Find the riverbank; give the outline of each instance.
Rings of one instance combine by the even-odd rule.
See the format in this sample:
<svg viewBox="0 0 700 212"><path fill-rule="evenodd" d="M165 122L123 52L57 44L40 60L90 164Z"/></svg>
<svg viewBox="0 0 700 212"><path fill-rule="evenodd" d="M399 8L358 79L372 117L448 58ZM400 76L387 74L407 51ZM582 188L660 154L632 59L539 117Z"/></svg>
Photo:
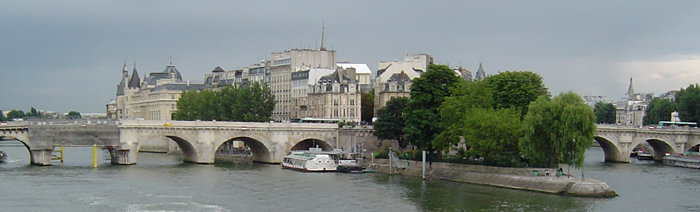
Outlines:
<svg viewBox="0 0 700 212"><path fill-rule="evenodd" d="M584 179L574 176L564 175L560 176L556 176L556 169L538 168L517 168L495 167L474 165L433 162L431 165L426 164L426 178L446 180L501 187L523 190L535 191L548 193L590 197L614 197L618 195L604 182L588 178ZM401 169L392 168L392 173L409 176L422 177L422 169L421 162L413 161L408 161L409 165L405 168ZM376 172L385 173L389 173L388 159L374 159L375 163L371 165Z"/></svg>

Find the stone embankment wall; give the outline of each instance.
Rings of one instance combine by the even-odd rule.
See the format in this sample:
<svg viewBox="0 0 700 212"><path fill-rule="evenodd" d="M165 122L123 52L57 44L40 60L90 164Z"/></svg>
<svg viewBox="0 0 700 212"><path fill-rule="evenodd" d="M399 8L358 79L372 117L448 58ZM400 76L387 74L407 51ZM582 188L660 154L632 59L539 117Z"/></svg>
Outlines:
<svg viewBox="0 0 700 212"><path fill-rule="evenodd" d="M517 189L578 196L605 197L613 197L618 195L606 184L607 183L588 178L584 180L578 177L565 175L561 176L556 176L556 169L536 168L512 168L446 163L433 162L432 164L426 162L426 178L447 180L494 186ZM408 167L401 169L392 168L392 173L410 176L422 177L422 163L418 161L408 161ZM374 159L374 163L371 168L380 173L389 173L388 159ZM537 176L533 175L537 170Z"/></svg>

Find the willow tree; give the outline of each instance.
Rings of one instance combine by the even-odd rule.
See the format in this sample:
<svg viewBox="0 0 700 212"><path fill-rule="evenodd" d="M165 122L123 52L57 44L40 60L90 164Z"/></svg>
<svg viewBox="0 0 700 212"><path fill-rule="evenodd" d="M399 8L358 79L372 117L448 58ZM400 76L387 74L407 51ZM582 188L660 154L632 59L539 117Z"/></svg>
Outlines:
<svg viewBox="0 0 700 212"><path fill-rule="evenodd" d="M534 102L529 105L528 110L523 122L525 136L520 141L520 149L522 154L533 163L548 164L553 167L558 163L563 163L579 167L583 165L585 150L592 145L595 131L595 115L590 107L584 103L581 97L570 91L569 92L560 94L551 100L545 96L541 96Z"/></svg>

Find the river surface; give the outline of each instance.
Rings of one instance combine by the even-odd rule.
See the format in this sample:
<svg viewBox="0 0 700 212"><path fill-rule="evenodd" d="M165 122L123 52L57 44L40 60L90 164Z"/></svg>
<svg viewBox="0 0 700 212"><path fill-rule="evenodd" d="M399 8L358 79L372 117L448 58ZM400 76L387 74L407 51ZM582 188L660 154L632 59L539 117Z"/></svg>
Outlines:
<svg viewBox="0 0 700 212"><path fill-rule="evenodd" d="M431 180L424 181L419 178L378 174L306 173L283 169L279 165L257 164L222 164L206 165L181 163L181 156L155 153L139 153L138 164L127 166L110 165L108 161L103 160L104 152L98 152L98 168L92 168L92 148L64 148L64 163L57 162L50 166L42 167L29 165L29 154L23 146L15 146L13 142L2 141L0 147L10 155L8 161L0 165L0 211L280 211L633 211L700 211L700 170L672 167L657 163L632 159L630 163L605 163L602 148L593 147L587 151L584 170L585 177L607 182L620 196L613 198L584 198L500 188L447 181ZM571 170L572 175L581 175L582 170Z"/></svg>

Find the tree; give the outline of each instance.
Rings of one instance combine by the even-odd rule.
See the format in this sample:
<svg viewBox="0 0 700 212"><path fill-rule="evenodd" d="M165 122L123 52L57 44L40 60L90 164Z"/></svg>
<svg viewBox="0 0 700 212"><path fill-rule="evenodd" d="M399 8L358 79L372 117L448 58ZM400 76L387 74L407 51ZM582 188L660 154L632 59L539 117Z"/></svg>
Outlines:
<svg viewBox="0 0 700 212"><path fill-rule="evenodd" d="M643 123L646 125L658 124L660 120L661 121L671 121L671 113L677 110L676 103L667 99L653 99L649 104L645 111L645 115L643 118Z"/></svg>
<svg viewBox="0 0 700 212"><path fill-rule="evenodd" d="M25 114L29 117L36 117L36 118L40 117L40 115L37 110L33 107L31 107L30 112L27 114Z"/></svg>
<svg viewBox="0 0 700 212"><path fill-rule="evenodd" d="M688 122L700 122L700 86L697 84L690 84L686 89L681 88L681 90L676 94L677 107L679 114L680 120Z"/></svg>
<svg viewBox="0 0 700 212"><path fill-rule="evenodd" d="M82 118L81 114L79 112L73 111L71 111L67 113L66 117L69 119L78 119Z"/></svg>
<svg viewBox="0 0 700 212"><path fill-rule="evenodd" d="M406 141L411 144L432 154L436 151L433 145L434 136L443 130L440 124L440 116L437 110L446 97L450 96L450 92L457 82L462 79L456 75L450 68L444 65L438 65L432 64L428 66L428 70L419 77L413 79L410 94L410 99L405 110L405 114L404 118L405 126L404 130Z"/></svg>
<svg viewBox="0 0 700 212"><path fill-rule="evenodd" d="M468 116L465 116L458 124L453 126L452 130L458 135L463 137L467 148L466 153L470 156L482 157L487 164L493 164L501 166L506 166L518 160L519 154L518 140L523 136L523 129L520 118L520 113L513 108L496 110L489 108L472 108Z"/></svg>
<svg viewBox="0 0 700 212"><path fill-rule="evenodd" d="M361 121L365 122L366 123L371 123L374 116L374 89L373 89L368 93L362 93L361 96Z"/></svg>
<svg viewBox="0 0 700 212"><path fill-rule="evenodd" d="M178 120L209 120L232 121L241 121L256 122L269 121L274 107L274 97L268 85L257 82L253 83L235 87L231 86L225 87L218 91L212 90L202 90L198 91L194 90L187 91L183 91L181 96L177 102L177 109L173 114L173 119Z"/></svg>
<svg viewBox="0 0 700 212"><path fill-rule="evenodd" d="M461 124L464 119L471 115L473 108L481 108L485 109L492 108L492 104L493 100L489 89L485 81L458 81L452 91L451 96L445 98L445 101L439 106L439 111L441 119L440 123L444 129L435 139L434 145L438 151L444 152L450 150L450 148L457 145L461 141L460 137L465 135L460 134L462 126Z"/></svg>
<svg viewBox="0 0 700 212"><path fill-rule="evenodd" d="M21 110L10 110L7 115L7 120L12 120L18 118L23 118L27 115Z"/></svg>
<svg viewBox="0 0 700 212"><path fill-rule="evenodd" d="M542 81L542 77L535 73L528 71L506 71L487 77L486 80L493 95L493 99L494 109L510 108L514 108L520 112L524 116L527 112L527 108L530 103L534 101L540 96L544 95L549 96L548 90L544 85Z"/></svg>
<svg viewBox="0 0 700 212"><path fill-rule="evenodd" d="M616 123L616 110L615 106L611 103L597 102L595 105L594 111L596 118L596 123L599 123L612 124Z"/></svg>
<svg viewBox="0 0 700 212"><path fill-rule="evenodd" d="M389 100L386 104L386 106L378 110L377 115L377 120L373 124L374 132L372 133L380 139L392 139L397 140L399 145L403 150L407 145L404 138L404 134L403 130L404 126L403 112L409 100L407 97L401 97L399 98L393 98Z"/></svg>
<svg viewBox="0 0 700 212"><path fill-rule="evenodd" d="M6 121L7 120L5 116L3 111L1 109L0 112L0 121Z"/></svg>
<svg viewBox="0 0 700 212"><path fill-rule="evenodd" d="M525 136L520 141L520 149L522 154L532 162L537 163L547 164L551 167L558 163L565 163L580 168L583 164L585 150L593 143L593 138L595 131L595 115L589 106L585 104L579 95L570 91L567 93L562 93L551 100L546 96L541 96L529 106L527 114L524 119Z"/></svg>

